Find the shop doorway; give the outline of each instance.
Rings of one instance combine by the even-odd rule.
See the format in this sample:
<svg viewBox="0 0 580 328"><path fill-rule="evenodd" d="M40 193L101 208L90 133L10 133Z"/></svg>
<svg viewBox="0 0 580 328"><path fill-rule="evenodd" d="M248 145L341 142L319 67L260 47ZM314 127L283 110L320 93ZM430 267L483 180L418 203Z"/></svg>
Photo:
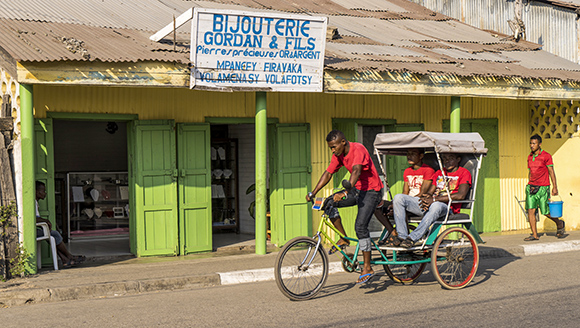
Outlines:
<svg viewBox="0 0 580 328"><path fill-rule="evenodd" d="M212 224L214 248L249 245L255 245L255 228L254 209L255 193L254 189L255 179L255 126L252 119L234 119L208 118L207 121L211 122L212 182ZM267 230L268 238L271 243L281 245L295 236L308 235L312 232L312 220L310 206L304 202L304 196L311 188L310 134L308 124L278 124L276 119L272 118L268 120L267 161ZM231 197L232 201L225 199Z"/></svg>
<svg viewBox="0 0 580 328"><path fill-rule="evenodd" d="M211 134L211 178L212 200L212 236L214 249L233 246L253 245L255 238L255 215L254 211L255 183L255 125L250 123L242 123L238 124L211 124L210 128Z"/></svg>
<svg viewBox="0 0 580 328"><path fill-rule="evenodd" d="M55 228L60 231L72 252L89 256L107 256L130 255L129 248L127 194L127 135L126 122L135 119L134 115L90 115L66 113L51 113L48 118L35 119L35 138L36 142L35 163L36 180L46 184L47 198L38 202L41 216L50 220Z"/></svg>
<svg viewBox="0 0 580 328"><path fill-rule="evenodd" d="M129 255L129 208L127 146L127 123L122 121L86 121L55 119L53 123L55 200L55 219L72 252L89 256L102 256Z"/></svg>

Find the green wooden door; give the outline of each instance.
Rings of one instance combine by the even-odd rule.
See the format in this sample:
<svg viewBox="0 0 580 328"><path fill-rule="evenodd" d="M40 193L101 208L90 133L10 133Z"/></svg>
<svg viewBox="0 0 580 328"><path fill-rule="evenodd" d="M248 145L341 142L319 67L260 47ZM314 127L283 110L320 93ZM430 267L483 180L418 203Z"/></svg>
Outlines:
<svg viewBox="0 0 580 328"><path fill-rule="evenodd" d="M310 130L307 124L279 124L274 127L273 138L269 138L270 154L270 168L271 172L270 185L271 192L270 199L272 242L276 244L281 245L292 238L297 236L312 235L311 205L305 201L305 196L311 188Z"/></svg>
<svg viewBox="0 0 580 328"><path fill-rule="evenodd" d="M173 255L178 254L178 244L177 179L176 152L174 122L170 120L155 120L153 121L135 121L131 123L131 127L133 135L130 139L130 143L133 148L130 153L131 159L132 186L134 186L134 205L130 215L134 215L130 229L135 229L131 235L136 236L135 252L137 256L164 255Z"/></svg>
<svg viewBox="0 0 580 328"><path fill-rule="evenodd" d="M210 144L210 124L178 124L178 167L179 173L178 186L179 204L180 254L212 250L211 194L211 173Z"/></svg>
<svg viewBox="0 0 580 328"><path fill-rule="evenodd" d="M461 120L460 127L460 132L478 132L484 140L486 148L488 148L488 154L483 160L479 175L476 194L475 211L473 218L476 229L480 232L492 232L501 230L500 186L499 179L499 154L498 131L498 124L497 119L471 119L467 120ZM443 131L449 132L450 128L450 124L449 120L443 120Z"/></svg>
<svg viewBox="0 0 580 328"><path fill-rule="evenodd" d="M44 200L38 200L40 217L50 220L54 230L59 230L56 224L55 207L54 163L53 123L53 122L51 118L35 119L35 140L36 144L35 155L35 179L46 184L46 196ZM49 261L50 257L47 243L42 243L42 263L53 263Z"/></svg>

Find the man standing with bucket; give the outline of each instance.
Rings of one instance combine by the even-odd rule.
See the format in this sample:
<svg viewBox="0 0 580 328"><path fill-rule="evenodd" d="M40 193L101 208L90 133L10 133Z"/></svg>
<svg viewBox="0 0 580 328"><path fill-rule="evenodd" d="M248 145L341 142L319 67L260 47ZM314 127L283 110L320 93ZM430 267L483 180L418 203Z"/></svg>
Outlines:
<svg viewBox="0 0 580 328"><path fill-rule="evenodd" d="M565 222L559 218L561 215L561 210L557 213L553 213L554 217L551 215L549 207L550 195L550 179L553 186L551 192L552 197L558 195L558 189L553 164L552 156L547 152L541 149L542 138L537 133L530 138L530 146L531 152L528 158L529 182L526 188L526 207L532 234L524 239L524 241L532 241L539 240L535 217L537 208L540 208L541 213L556 223L557 227L556 237L561 238L566 237L565 230Z"/></svg>

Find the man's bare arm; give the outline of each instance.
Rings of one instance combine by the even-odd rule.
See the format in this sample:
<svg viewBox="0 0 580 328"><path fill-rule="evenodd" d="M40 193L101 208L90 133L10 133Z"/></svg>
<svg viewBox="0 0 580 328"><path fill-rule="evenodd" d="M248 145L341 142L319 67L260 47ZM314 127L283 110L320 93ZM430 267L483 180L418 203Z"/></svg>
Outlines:
<svg viewBox="0 0 580 328"><path fill-rule="evenodd" d="M555 173L554 168L553 166L547 166L549 174L552 184L552 196L558 195L558 191L556 177Z"/></svg>
<svg viewBox="0 0 580 328"><path fill-rule="evenodd" d="M330 180L332 178L332 174L327 171L325 171L322 175L314 189L312 191L313 196L317 194ZM306 199L307 201L311 201L311 199L307 194Z"/></svg>

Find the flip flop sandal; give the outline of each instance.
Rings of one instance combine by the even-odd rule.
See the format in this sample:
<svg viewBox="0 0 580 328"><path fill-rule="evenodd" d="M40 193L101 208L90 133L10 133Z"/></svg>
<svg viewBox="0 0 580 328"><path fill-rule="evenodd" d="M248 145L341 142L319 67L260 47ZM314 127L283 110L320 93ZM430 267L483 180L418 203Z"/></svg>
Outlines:
<svg viewBox="0 0 580 328"><path fill-rule="evenodd" d="M537 238L532 235L529 236L525 238L524 237L524 241L536 241L540 239L538 238Z"/></svg>
<svg viewBox="0 0 580 328"><path fill-rule="evenodd" d="M70 259L72 260L67 261L69 262L63 263L62 269L66 269L71 268L75 266L76 266L77 263L74 260Z"/></svg>
<svg viewBox="0 0 580 328"><path fill-rule="evenodd" d="M373 273L369 273L361 275L360 275L356 284L359 285L363 284L368 283L375 274Z"/></svg>
<svg viewBox="0 0 580 328"><path fill-rule="evenodd" d="M391 245L397 241L399 236L391 234L387 239L384 239L378 242L378 246Z"/></svg>
<svg viewBox="0 0 580 328"><path fill-rule="evenodd" d="M565 232L565 221L562 221L563 225L562 228L557 229L556 237L560 239L566 237Z"/></svg>
<svg viewBox="0 0 580 328"><path fill-rule="evenodd" d="M339 251L334 245L333 245L329 251L328 254L331 255ZM348 245L338 245L340 249L344 251Z"/></svg>

